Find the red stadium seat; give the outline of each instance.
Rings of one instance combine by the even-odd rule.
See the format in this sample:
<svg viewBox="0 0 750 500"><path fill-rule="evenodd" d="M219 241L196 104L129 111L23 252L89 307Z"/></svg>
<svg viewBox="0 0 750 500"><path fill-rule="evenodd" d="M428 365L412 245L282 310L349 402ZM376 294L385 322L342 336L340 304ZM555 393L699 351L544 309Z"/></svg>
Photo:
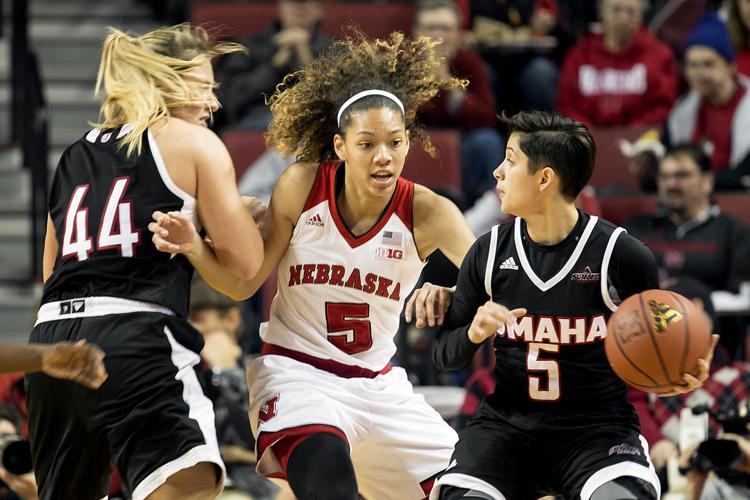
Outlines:
<svg viewBox="0 0 750 500"><path fill-rule="evenodd" d="M350 25L354 24L367 35L372 38L384 37L393 31L399 31L409 34L413 25L414 5L410 3L353 2L355 3L342 2L326 7L323 22L323 29L330 37L339 38L346 33L345 28Z"/></svg>
<svg viewBox="0 0 750 500"><path fill-rule="evenodd" d="M714 199L724 213L728 214L742 221L747 225L750 226L750 194L745 192L738 192L736 193L718 193L714 195Z"/></svg>
<svg viewBox="0 0 750 500"><path fill-rule="evenodd" d="M589 184L598 189L607 188L613 188L625 191L638 192L638 187L637 179L630 173L627 160L620 151L619 144L622 139L633 142L648 129L653 127L639 127L592 128L591 132L597 147L596 166Z"/></svg>
<svg viewBox="0 0 750 500"><path fill-rule="evenodd" d="M236 38L263 31L277 16L277 7L276 2L254 2L250 3L232 2L194 2L192 10L192 22L196 24L204 24L208 26L221 28L220 37Z"/></svg>
<svg viewBox="0 0 750 500"><path fill-rule="evenodd" d="M248 167L262 154L267 150L264 141L263 133L258 131L231 131L222 135L222 139L226 146L234 163L237 179L241 179Z"/></svg>
<svg viewBox="0 0 750 500"><path fill-rule="evenodd" d="M413 141L410 146L410 151L404 169L403 176L408 179L420 184L430 187L446 188L459 191L461 187L461 172L460 135L458 131L450 129L429 129L428 133L434 146L437 150L437 156L434 160L424 151L418 141Z"/></svg>
<svg viewBox="0 0 750 500"><path fill-rule="evenodd" d="M627 196L605 196L599 198L603 218L612 222L618 225L622 225L634 215L649 213L653 211L657 205L657 200L655 195L629 195Z"/></svg>

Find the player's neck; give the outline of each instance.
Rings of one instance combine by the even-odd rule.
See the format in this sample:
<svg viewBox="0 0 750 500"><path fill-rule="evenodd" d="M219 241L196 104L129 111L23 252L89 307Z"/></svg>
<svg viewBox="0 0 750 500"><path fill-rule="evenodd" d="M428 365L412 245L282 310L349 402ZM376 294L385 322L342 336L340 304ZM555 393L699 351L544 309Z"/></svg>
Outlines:
<svg viewBox="0 0 750 500"><path fill-rule="evenodd" d="M566 203L556 203L546 207L543 211L524 218L526 222L527 233L534 243L545 245L554 245L565 239L574 229L578 221L579 214L574 204Z"/></svg>
<svg viewBox="0 0 750 500"><path fill-rule="evenodd" d="M370 230L378 221L386 208L390 200L390 196L375 198L371 195L356 187L346 183L337 195L337 204L340 216L348 229L356 236L363 234Z"/></svg>

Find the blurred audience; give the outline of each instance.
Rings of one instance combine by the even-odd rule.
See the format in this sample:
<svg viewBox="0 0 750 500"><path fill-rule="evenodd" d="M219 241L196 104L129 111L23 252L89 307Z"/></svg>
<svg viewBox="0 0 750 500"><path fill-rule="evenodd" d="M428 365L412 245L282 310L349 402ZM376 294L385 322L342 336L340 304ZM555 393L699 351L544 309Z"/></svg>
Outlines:
<svg viewBox="0 0 750 500"><path fill-rule="evenodd" d="M664 139L667 145L690 142L701 145L710 158L711 169L715 172L716 190L739 189L750 186L750 135L750 92L750 79L736 73L735 56L726 26L715 13L705 13L686 43L685 62L685 76L689 85L689 91L676 103L669 116Z"/></svg>
<svg viewBox="0 0 750 500"><path fill-rule="evenodd" d="M601 33L589 33L569 50L562 68L558 101L558 110L575 119L594 126L663 124L677 96L678 88L678 74L671 49L651 35L643 25L643 18L647 0L599 0L599 11L601 22Z"/></svg>
<svg viewBox="0 0 750 500"><path fill-rule="evenodd" d="M564 52L573 40L568 28L562 22L557 0L508 0L500 2L493 0L468 0L461 2L462 11L468 20L467 26L470 30L470 41L489 63L493 71L494 87L502 108L512 113L521 110L536 110L553 111L555 106L559 73L558 63Z"/></svg>
<svg viewBox="0 0 750 500"><path fill-rule="evenodd" d="M460 129L461 135L461 153L463 190L468 202L472 202L483 192L493 185L492 172L501 161L504 143L494 126L496 122L496 106L485 65L478 53L463 47L460 12L453 0L423 0L418 3L415 15L414 35L442 40L435 50L443 63L435 69L437 76L446 78L453 76L468 79L467 89L454 89L441 92L418 110L418 119L424 125L430 127L448 127Z"/></svg>
<svg viewBox="0 0 750 500"><path fill-rule="evenodd" d="M737 70L740 73L746 76L750 76L750 0L728 0L728 17L727 22L735 53Z"/></svg>
<svg viewBox="0 0 750 500"><path fill-rule="evenodd" d="M204 338L205 346L201 352L202 364L201 377L207 393L214 406L216 431L222 456L227 470L226 490L242 492L257 500L273 499L278 489L269 481L255 472L254 439L251 432L248 417L248 391L242 350L237 338L242 326L242 315L238 304L210 287L200 279L194 282L191 292L189 322Z"/></svg>
<svg viewBox="0 0 750 500"><path fill-rule="evenodd" d="M315 56L327 48L331 41L322 33L321 22L324 11L321 0L278 0L278 20L273 22L264 32L238 40L250 50L247 54L235 53L225 56L218 61L216 67L217 80L221 83L220 99L224 110L224 127L264 130L270 121L271 115L266 103L266 98L272 95L276 86L288 74L309 64Z"/></svg>

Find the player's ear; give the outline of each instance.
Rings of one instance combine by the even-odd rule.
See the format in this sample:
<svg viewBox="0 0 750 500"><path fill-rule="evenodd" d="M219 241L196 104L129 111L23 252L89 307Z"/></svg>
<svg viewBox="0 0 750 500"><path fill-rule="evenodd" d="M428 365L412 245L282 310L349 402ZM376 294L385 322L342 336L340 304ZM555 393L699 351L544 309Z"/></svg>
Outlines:
<svg viewBox="0 0 750 500"><path fill-rule="evenodd" d="M346 161L346 152L345 141L343 137L338 133L334 135L334 150L341 161Z"/></svg>
<svg viewBox="0 0 750 500"><path fill-rule="evenodd" d="M556 178L556 174L554 170L548 166L544 166L538 173L537 179L540 191L550 188Z"/></svg>

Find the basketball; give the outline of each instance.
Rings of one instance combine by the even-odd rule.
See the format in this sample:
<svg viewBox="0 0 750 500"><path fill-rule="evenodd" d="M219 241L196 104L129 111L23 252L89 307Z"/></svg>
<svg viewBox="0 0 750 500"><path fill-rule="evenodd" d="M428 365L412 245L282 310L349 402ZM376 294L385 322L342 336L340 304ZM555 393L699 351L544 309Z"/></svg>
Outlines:
<svg viewBox="0 0 750 500"><path fill-rule="evenodd" d="M711 340L710 326L705 314L692 301L677 293L661 290L648 290L626 299L608 320L608 331L605 341L605 351L610 364L617 375L632 387L649 392L661 392L681 381L684 373L697 374L697 361L707 355Z"/></svg>

